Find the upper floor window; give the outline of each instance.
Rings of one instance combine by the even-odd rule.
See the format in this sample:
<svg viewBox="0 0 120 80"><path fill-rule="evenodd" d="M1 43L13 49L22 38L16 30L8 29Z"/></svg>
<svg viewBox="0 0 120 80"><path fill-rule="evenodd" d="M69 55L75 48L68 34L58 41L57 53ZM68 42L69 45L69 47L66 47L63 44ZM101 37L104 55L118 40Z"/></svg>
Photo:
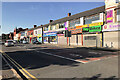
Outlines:
<svg viewBox="0 0 120 80"><path fill-rule="evenodd" d="M65 27L64 23L60 23L62 24L59 24L59 28L65 28Z"/></svg>
<svg viewBox="0 0 120 80"><path fill-rule="evenodd" d="M44 31L48 31L48 26L46 27L44 27Z"/></svg>
<svg viewBox="0 0 120 80"><path fill-rule="evenodd" d="M37 31L35 31L35 34L37 34Z"/></svg>
<svg viewBox="0 0 120 80"><path fill-rule="evenodd" d="M117 22L120 22L120 9L117 10L117 16L116 14L117 20Z"/></svg>
<svg viewBox="0 0 120 80"><path fill-rule="evenodd" d="M85 18L85 24L90 24L94 21L100 20L100 17L98 13L97 15L95 15L88 17Z"/></svg>
<svg viewBox="0 0 120 80"><path fill-rule="evenodd" d="M80 19L78 19L70 21L70 27L75 27L76 24L80 24Z"/></svg>

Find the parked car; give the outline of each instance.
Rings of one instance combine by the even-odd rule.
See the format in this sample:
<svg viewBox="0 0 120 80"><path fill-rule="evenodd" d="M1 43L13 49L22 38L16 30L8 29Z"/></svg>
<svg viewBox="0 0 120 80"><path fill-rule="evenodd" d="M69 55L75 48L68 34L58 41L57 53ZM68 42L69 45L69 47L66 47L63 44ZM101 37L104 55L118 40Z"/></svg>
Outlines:
<svg viewBox="0 0 120 80"><path fill-rule="evenodd" d="M3 44L7 47L10 46L14 46L14 44L13 40L6 40L5 44Z"/></svg>
<svg viewBox="0 0 120 80"><path fill-rule="evenodd" d="M17 40L13 40L14 44L18 43L17 42Z"/></svg>
<svg viewBox="0 0 120 80"><path fill-rule="evenodd" d="M42 43L38 41L34 41L31 43L36 44L40 44Z"/></svg>
<svg viewBox="0 0 120 80"><path fill-rule="evenodd" d="M27 44L28 42L24 40L23 41L22 43L24 44Z"/></svg>
<svg viewBox="0 0 120 80"><path fill-rule="evenodd" d="M0 45L4 45L4 42L0 41Z"/></svg>

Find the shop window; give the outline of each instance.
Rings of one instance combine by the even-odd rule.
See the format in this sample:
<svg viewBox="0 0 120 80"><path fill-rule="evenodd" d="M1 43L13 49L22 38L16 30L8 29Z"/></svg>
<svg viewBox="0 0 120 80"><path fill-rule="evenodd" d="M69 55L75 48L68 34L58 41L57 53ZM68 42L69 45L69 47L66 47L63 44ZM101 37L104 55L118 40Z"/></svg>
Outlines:
<svg viewBox="0 0 120 80"><path fill-rule="evenodd" d="M99 14L96 15L88 17L85 18L85 24L90 24L94 21L100 20L100 18Z"/></svg>
<svg viewBox="0 0 120 80"><path fill-rule="evenodd" d="M57 42L57 36L51 36L50 38L50 42Z"/></svg>
<svg viewBox="0 0 120 80"><path fill-rule="evenodd" d="M70 27L75 27L76 24L80 24L80 19L78 19L70 21Z"/></svg>
<svg viewBox="0 0 120 80"><path fill-rule="evenodd" d="M96 36L85 36L85 40L96 40Z"/></svg>

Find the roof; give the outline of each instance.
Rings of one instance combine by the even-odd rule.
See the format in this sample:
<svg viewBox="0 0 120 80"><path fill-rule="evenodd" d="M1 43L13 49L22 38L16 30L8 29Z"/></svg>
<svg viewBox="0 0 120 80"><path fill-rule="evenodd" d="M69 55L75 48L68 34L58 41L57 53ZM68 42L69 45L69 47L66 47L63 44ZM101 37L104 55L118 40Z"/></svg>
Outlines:
<svg viewBox="0 0 120 80"><path fill-rule="evenodd" d="M36 27L37 28L32 28L26 31L28 31L36 29L43 27L45 27L49 25L53 25L59 23L60 23L71 20L82 17L87 16L88 16L100 13L101 12L105 12L105 6L100 6L102 7L99 7L89 10L76 14L69 17L65 17L54 21L50 23L40 26Z"/></svg>
<svg viewBox="0 0 120 80"><path fill-rule="evenodd" d="M86 16L91 16L89 15L97 14L101 12L104 12L105 10L105 6L100 6L102 7L99 7L89 10L76 14L69 17L67 17L53 21L54 22L49 23L50 25L58 23L67 21L78 18Z"/></svg>

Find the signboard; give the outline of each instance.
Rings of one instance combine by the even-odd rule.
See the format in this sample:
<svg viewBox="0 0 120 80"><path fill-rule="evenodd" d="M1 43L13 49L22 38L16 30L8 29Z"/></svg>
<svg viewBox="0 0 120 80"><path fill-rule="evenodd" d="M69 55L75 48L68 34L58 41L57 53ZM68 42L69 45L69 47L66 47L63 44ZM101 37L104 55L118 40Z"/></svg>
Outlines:
<svg viewBox="0 0 120 80"><path fill-rule="evenodd" d="M101 30L101 26L100 25L98 26L86 27L82 29L82 32L100 32Z"/></svg>
<svg viewBox="0 0 120 80"><path fill-rule="evenodd" d="M101 31L115 31L120 30L120 24L113 24L109 25L105 25L103 26L103 30Z"/></svg>
<svg viewBox="0 0 120 80"><path fill-rule="evenodd" d="M108 12L107 10L107 23L109 23L113 22L113 10L109 10Z"/></svg>
<svg viewBox="0 0 120 80"><path fill-rule="evenodd" d="M101 26L91 26L93 27L89 27L89 32L97 32L101 31Z"/></svg>
<svg viewBox="0 0 120 80"><path fill-rule="evenodd" d="M42 34L38 34L37 37L42 37Z"/></svg>
<svg viewBox="0 0 120 80"><path fill-rule="evenodd" d="M99 22L95 23L84 25L81 27L89 27L94 26L103 25L103 22Z"/></svg>
<svg viewBox="0 0 120 80"><path fill-rule="evenodd" d="M89 27L84 27L86 28L82 28L82 32L89 32Z"/></svg>
<svg viewBox="0 0 120 80"><path fill-rule="evenodd" d="M42 36L46 37L53 36L57 36L57 32L47 32L49 33L44 33L44 35Z"/></svg>
<svg viewBox="0 0 120 80"><path fill-rule="evenodd" d="M103 22L97 22L99 23L95 23L89 24L89 27L94 26L103 25Z"/></svg>
<svg viewBox="0 0 120 80"><path fill-rule="evenodd" d="M80 28L69 29L70 32L71 30L71 34L83 33L82 32L82 27Z"/></svg>

